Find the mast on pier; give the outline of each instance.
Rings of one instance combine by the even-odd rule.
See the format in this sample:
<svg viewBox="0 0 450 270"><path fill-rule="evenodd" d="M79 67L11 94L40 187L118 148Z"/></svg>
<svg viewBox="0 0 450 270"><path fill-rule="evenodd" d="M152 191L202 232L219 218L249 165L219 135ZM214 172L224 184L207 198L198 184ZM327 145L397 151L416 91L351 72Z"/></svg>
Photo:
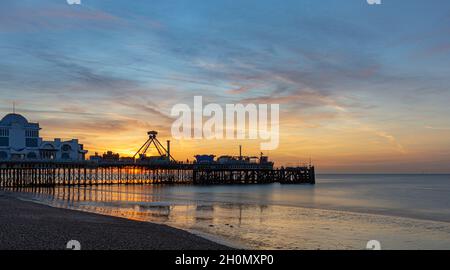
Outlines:
<svg viewBox="0 0 450 270"><path fill-rule="evenodd" d="M141 158L145 158L147 153L152 146L152 144L157 151L160 157L164 159L164 158L169 160L170 161L176 161L170 153L170 140L167 141L167 148L163 146L159 140L157 138L158 131L150 131L147 133L149 137L148 139L135 154L132 158L136 158L137 155Z"/></svg>

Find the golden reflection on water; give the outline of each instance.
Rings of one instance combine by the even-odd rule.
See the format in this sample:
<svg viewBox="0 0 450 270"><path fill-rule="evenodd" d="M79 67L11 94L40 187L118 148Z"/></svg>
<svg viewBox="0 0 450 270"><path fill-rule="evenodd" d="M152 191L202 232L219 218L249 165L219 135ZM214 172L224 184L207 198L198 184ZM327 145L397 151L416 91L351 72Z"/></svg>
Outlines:
<svg viewBox="0 0 450 270"><path fill-rule="evenodd" d="M274 205L214 202L214 194L208 194L208 200L192 199L207 196L201 191L195 191L188 194L178 191L172 193L171 186L153 185L139 186L135 185L123 186L113 185L111 186L76 187L61 187L53 189L26 189L20 191L28 198L46 203L53 206L103 214L135 220L167 224L167 225L204 234L217 236L237 246L259 249L363 249L368 241L374 239L380 241L385 249L423 249L432 248L441 249L450 247L450 223L336 211Z"/></svg>

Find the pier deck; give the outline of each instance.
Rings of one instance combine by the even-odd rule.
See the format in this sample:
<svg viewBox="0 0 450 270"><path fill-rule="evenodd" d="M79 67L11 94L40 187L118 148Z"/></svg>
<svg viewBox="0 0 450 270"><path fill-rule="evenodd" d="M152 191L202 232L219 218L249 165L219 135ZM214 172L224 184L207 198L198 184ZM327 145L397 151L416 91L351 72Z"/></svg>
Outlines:
<svg viewBox="0 0 450 270"><path fill-rule="evenodd" d="M99 163L87 161L79 162L8 161L0 163L0 187L38 187L96 185L129 184L196 184L200 185L223 184L266 184L270 183L293 184L315 184L315 177L314 166L286 168L275 168L271 166L258 164L189 164L179 163L157 164L114 162L110 163Z"/></svg>

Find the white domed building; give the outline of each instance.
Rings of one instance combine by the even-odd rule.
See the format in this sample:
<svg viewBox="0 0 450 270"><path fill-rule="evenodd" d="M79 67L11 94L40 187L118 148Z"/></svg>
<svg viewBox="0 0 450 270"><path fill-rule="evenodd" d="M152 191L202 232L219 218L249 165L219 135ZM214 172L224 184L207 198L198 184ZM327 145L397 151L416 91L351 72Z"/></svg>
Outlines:
<svg viewBox="0 0 450 270"><path fill-rule="evenodd" d="M85 157L88 151L83 149L83 145L79 143L77 139L63 141L60 139L55 139L52 141L45 141L38 135L41 129L38 123L30 123L24 116L13 113L5 116L0 122L0 161L11 160L23 160L36 161L40 160L55 161L80 161L85 160Z"/></svg>

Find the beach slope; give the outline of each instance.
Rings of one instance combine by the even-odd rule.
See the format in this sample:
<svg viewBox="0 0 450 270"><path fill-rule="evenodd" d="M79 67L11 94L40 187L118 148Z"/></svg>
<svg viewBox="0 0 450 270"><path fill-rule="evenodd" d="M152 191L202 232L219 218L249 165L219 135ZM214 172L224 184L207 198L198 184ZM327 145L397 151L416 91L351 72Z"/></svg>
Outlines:
<svg viewBox="0 0 450 270"><path fill-rule="evenodd" d="M4 193L0 193L0 250L59 250L66 249L68 241L73 240L79 241L83 250L220 250L229 248L181 230L167 226L144 222L133 221L125 219L64 209L55 208L35 203L18 200Z"/></svg>

